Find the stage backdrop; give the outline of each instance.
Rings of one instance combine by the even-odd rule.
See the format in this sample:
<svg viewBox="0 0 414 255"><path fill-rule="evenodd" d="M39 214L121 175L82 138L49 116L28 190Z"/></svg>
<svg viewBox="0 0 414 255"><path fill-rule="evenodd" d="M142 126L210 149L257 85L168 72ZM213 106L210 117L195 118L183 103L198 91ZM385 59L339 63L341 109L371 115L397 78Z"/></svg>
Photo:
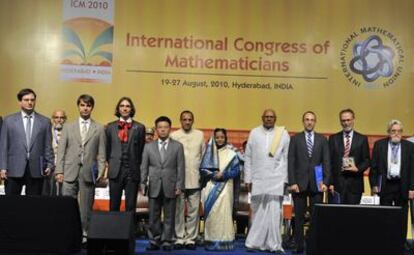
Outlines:
<svg viewBox="0 0 414 255"><path fill-rule="evenodd" d="M357 119L356 128L367 134L385 134L386 122L395 117L404 122L407 134L414 131L413 71L414 65L413 0L363 0L334 1L330 0L230 1L212 0L208 1L98 0L1 0L0 5L0 115L6 115L18 109L16 94L19 89L31 86L38 94L37 110L47 115L55 108L64 108L72 121L77 116L76 99L82 93L92 94L96 100L94 118L103 124L113 119L114 106L121 96L131 96L137 107L137 119L150 126L158 115L172 116L174 126L179 126L178 115L184 108L195 112L197 127L204 128L220 127L247 130L259 124L262 109L275 108L278 114L278 122L292 131L301 131L301 114L308 109L318 114L318 131L333 132L339 129L337 111L349 107L355 110Z"/></svg>

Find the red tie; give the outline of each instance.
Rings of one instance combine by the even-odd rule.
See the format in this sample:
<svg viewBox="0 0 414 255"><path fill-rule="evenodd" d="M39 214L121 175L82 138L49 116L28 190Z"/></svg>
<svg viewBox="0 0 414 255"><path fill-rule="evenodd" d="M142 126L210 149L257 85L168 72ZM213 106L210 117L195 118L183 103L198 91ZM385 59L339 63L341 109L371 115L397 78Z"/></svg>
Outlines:
<svg viewBox="0 0 414 255"><path fill-rule="evenodd" d="M118 128L119 126L118 137L119 137L121 142L124 143L126 143L128 140L128 130L132 127L132 123L130 123L123 121L118 121Z"/></svg>
<svg viewBox="0 0 414 255"><path fill-rule="evenodd" d="M350 135L348 134L346 134L345 139L345 146L344 157L349 157L351 144L350 143Z"/></svg>

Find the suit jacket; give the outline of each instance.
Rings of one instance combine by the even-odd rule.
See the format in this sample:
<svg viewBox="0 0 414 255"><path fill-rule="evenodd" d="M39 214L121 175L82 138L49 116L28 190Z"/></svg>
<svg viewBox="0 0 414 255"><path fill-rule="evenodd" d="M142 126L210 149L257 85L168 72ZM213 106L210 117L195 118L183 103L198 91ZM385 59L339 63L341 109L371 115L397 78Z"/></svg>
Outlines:
<svg viewBox="0 0 414 255"><path fill-rule="evenodd" d="M363 174L370 166L370 159L368 141L367 137L355 131L354 130L353 135L349 157L353 157L358 170L356 173L344 172L342 170L342 162L344 151L343 133L342 131L329 137L329 142L331 165L331 180L330 184L335 186L335 189L340 193L342 192L346 181L347 183L348 191L355 194L363 193L364 189Z"/></svg>
<svg viewBox="0 0 414 255"><path fill-rule="evenodd" d="M161 162L161 158L158 146L158 140L157 140L145 145L143 155L141 167L141 181L142 185L147 185L147 180L148 178L149 197L154 198L158 197L162 188L164 195L169 198L175 198L175 189L178 188L184 191L185 187L185 166L183 145L170 137L164 162Z"/></svg>
<svg viewBox="0 0 414 255"><path fill-rule="evenodd" d="M381 189L379 195L386 194L388 191L386 183L387 178L388 166L388 150L389 138L385 138L375 142L373 152L372 162L370 172L370 181L371 187L379 186L379 176L382 176ZM400 172L401 188L401 194L404 199L408 199L408 190L414 190L414 157L413 144L405 140L402 140L400 150L401 148L401 168Z"/></svg>
<svg viewBox="0 0 414 255"><path fill-rule="evenodd" d="M314 132L314 138L312 156L309 158L306 141L305 132L301 132L292 137L290 141L288 157L288 177L289 185L298 184L300 192L307 190L308 188L313 192L318 192L318 188L315 179L315 174L314 167L321 164L323 168L323 182L325 185L329 185L330 177L330 167L329 148L327 139L322 135Z"/></svg>
<svg viewBox="0 0 414 255"><path fill-rule="evenodd" d="M52 148L52 136L50 132L51 127L51 123L49 119L41 114L35 113L30 144L28 148L26 141L26 134L21 112L16 113L5 117L1 131L0 144L0 169L6 169L9 177L23 177L28 162L30 169L30 173L33 178L41 178L43 170L47 168L53 169L54 163L54 154ZM31 154L27 163L27 152Z"/></svg>
<svg viewBox="0 0 414 255"><path fill-rule="evenodd" d="M132 126L128 131L128 143L127 141L129 160L129 165L132 179L139 182L140 178L140 167L142 159L142 153L144 148L145 142L145 126L138 122L133 121ZM121 165L122 153L122 147L121 142L118 136L118 120L113 122L109 123L106 129L106 160L108 161L109 165L108 175L110 179L117 178L120 170Z"/></svg>
<svg viewBox="0 0 414 255"><path fill-rule="evenodd" d="M1 135L1 130L3 122L3 120L1 116L0 117L0 133Z"/></svg>
<svg viewBox="0 0 414 255"><path fill-rule="evenodd" d="M64 125L59 143L55 174L64 173L64 181L69 182L76 181L81 174L85 182L94 182L93 167L97 165L98 173L97 178L103 175L105 167L105 160L106 156L105 151L105 134L104 127L92 120L86 136L84 145L82 145L81 138L79 121L77 120L69 124Z"/></svg>

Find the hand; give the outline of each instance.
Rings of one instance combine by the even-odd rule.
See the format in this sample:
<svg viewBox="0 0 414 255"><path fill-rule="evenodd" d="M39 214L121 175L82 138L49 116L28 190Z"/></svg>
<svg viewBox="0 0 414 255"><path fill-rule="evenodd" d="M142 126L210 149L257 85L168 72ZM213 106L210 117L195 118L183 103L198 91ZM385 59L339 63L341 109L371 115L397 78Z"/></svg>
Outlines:
<svg viewBox="0 0 414 255"><path fill-rule="evenodd" d="M55 175L55 180L59 183L63 183L64 177L64 175L60 173Z"/></svg>
<svg viewBox="0 0 414 255"><path fill-rule="evenodd" d="M141 184L139 188L139 191L140 195L146 196L144 195L146 195L145 192L146 186L143 184Z"/></svg>
<svg viewBox="0 0 414 255"><path fill-rule="evenodd" d="M351 164L350 166L344 167L343 168L344 171L357 172L358 172L358 168L354 165L356 164Z"/></svg>
<svg viewBox="0 0 414 255"><path fill-rule="evenodd" d="M329 188L328 188L331 193L334 193L335 191L334 185L329 185Z"/></svg>
<svg viewBox="0 0 414 255"><path fill-rule="evenodd" d="M325 184L321 183L320 188L322 192L326 192L328 189L328 188Z"/></svg>
<svg viewBox="0 0 414 255"><path fill-rule="evenodd" d="M176 188L175 193L175 195L179 196L180 194L181 196L182 191L180 190L182 189Z"/></svg>
<svg viewBox="0 0 414 255"><path fill-rule="evenodd" d="M373 186L371 190L372 195L374 195L378 193L379 193L379 187L377 186Z"/></svg>
<svg viewBox="0 0 414 255"><path fill-rule="evenodd" d="M51 170L52 169L48 168L44 170L43 176L49 176L51 172Z"/></svg>
<svg viewBox="0 0 414 255"><path fill-rule="evenodd" d="M297 184L294 184L290 186L289 189L292 193L299 193L300 192L299 187Z"/></svg>
<svg viewBox="0 0 414 255"><path fill-rule="evenodd" d="M248 193L251 193L252 189L252 183L246 183Z"/></svg>
<svg viewBox="0 0 414 255"><path fill-rule="evenodd" d="M216 172L215 176L214 174L214 179L218 180L222 179L223 175L221 172Z"/></svg>
<svg viewBox="0 0 414 255"><path fill-rule="evenodd" d="M409 199L414 199L414 191L412 190L410 190L409 193Z"/></svg>
<svg viewBox="0 0 414 255"><path fill-rule="evenodd" d="M8 179L7 178L7 170L3 169L1 170L0 171L0 178L4 180Z"/></svg>

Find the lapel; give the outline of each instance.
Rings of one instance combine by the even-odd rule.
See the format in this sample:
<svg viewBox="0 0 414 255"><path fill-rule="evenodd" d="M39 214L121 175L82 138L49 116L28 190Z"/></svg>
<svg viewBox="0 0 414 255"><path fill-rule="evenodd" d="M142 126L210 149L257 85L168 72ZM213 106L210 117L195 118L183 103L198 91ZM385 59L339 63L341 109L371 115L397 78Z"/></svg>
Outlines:
<svg viewBox="0 0 414 255"><path fill-rule="evenodd" d="M96 131L96 123L91 119L90 127L89 127L85 140L84 145L87 144L88 140L89 141Z"/></svg>
<svg viewBox="0 0 414 255"><path fill-rule="evenodd" d="M351 144L350 153L350 157L352 154L352 156L355 154L353 153L356 147L358 137L358 133L357 135L356 131L353 131L353 135Z"/></svg>
<svg viewBox="0 0 414 255"><path fill-rule="evenodd" d="M121 147L121 142L118 136L119 128L117 120L116 122L112 124L107 128L110 128L110 132L112 132L112 134L115 139L114 139L116 144L120 147Z"/></svg>
<svg viewBox="0 0 414 255"><path fill-rule="evenodd" d="M344 142L344 132L342 131L338 134L337 138L338 136L339 154L341 157L342 158L344 154L344 148L345 150L344 145L345 147ZM352 145L351 146L352 148Z"/></svg>
<svg viewBox="0 0 414 255"><path fill-rule="evenodd" d="M299 138L300 145L301 145L303 149L304 155L305 158L309 158L307 147L307 142L306 131L304 131L300 133L298 138Z"/></svg>
<svg viewBox="0 0 414 255"><path fill-rule="evenodd" d="M74 127L73 130L74 128L74 132L75 138L78 142L81 146L82 145L82 141L80 132L80 128L79 119L73 123Z"/></svg>
<svg viewBox="0 0 414 255"><path fill-rule="evenodd" d="M400 145L401 163L400 161L401 167L400 165L401 172L403 171L406 160L405 156L405 152L406 148L405 143L403 143L403 140L401 140Z"/></svg>
<svg viewBox="0 0 414 255"><path fill-rule="evenodd" d="M23 119L21 113L22 112L18 112L17 114L16 112L14 123L15 121L15 125L17 128L16 130L20 133L19 137L21 137L21 140L23 144L27 151L28 151L27 145L26 142L26 136L24 124Z"/></svg>
<svg viewBox="0 0 414 255"><path fill-rule="evenodd" d="M161 160L160 152L159 150L158 143L159 145L159 141L158 139L156 140L152 143L153 145L153 149L155 152L155 154L157 158L158 162L160 162L160 166L161 165L164 163Z"/></svg>
<svg viewBox="0 0 414 255"><path fill-rule="evenodd" d="M128 131L128 146L130 146L132 138L137 129L137 125L133 122L135 121L132 121L132 126Z"/></svg>
<svg viewBox="0 0 414 255"><path fill-rule="evenodd" d="M41 123L40 122L39 115L35 113L34 114L35 116L33 125L31 139L29 149L32 147L37 135L39 134L40 130Z"/></svg>
<svg viewBox="0 0 414 255"><path fill-rule="evenodd" d="M163 163L164 165L168 160L172 150L173 150L173 141L170 137L169 139L168 146L166 151L166 155Z"/></svg>

